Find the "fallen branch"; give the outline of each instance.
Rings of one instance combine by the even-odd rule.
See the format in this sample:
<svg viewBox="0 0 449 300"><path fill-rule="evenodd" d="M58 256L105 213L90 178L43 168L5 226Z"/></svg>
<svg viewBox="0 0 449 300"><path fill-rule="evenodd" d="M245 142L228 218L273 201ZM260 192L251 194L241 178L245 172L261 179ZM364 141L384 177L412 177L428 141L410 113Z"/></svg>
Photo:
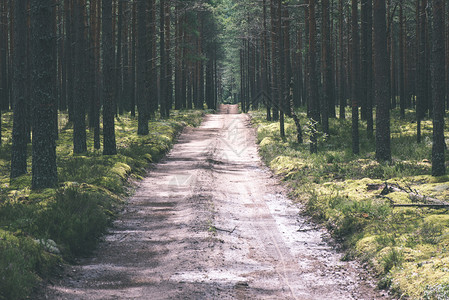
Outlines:
<svg viewBox="0 0 449 300"><path fill-rule="evenodd" d="M438 209L443 208L449 208L449 204L425 204L413 203L411 204L391 204L392 207L422 207Z"/></svg>
<svg viewBox="0 0 449 300"><path fill-rule="evenodd" d="M229 233L233 233L237 227L236 225L232 230L222 229L215 226L211 226L214 230L219 231L227 232Z"/></svg>
<svg viewBox="0 0 449 300"><path fill-rule="evenodd" d="M398 185L390 185L386 182L385 184L368 184L367 187L368 190L380 189L383 187L382 192L381 190L380 196L389 199L392 207L419 207L440 208L449 208L449 202L434 198L423 195L420 195L415 189L414 191L409 187L410 192L403 188ZM392 192L404 192L408 194L408 198L413 202L421 202L423 203L401 204L396 204L389 198L384 196Z"/></svg>

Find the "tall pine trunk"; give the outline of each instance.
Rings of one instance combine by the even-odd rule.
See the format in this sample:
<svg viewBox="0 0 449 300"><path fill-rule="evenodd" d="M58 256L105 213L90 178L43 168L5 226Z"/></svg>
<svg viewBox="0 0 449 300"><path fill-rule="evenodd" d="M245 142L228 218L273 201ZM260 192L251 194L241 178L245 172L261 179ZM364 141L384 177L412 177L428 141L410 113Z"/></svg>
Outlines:
<svg viewBox="0 0 449 300"><path fill-rule="evenodd" d="M345 69L344 56L345 58L344 51L344 41L343 37L344 25L344 17L343 0L339 0L339 106L340 110L339 111L339 115L340 119L345 119L346 115L345 111L346 107L346 99L345 84L346 80Z"/></svg>
<svg viewBox="0 0 449 300"><path fill-rule="evenodd" d="M87 102L86 96L85 73L86 68L85 57L86 56L85 49L85 28L86 28L84 11L85 5L84 0L74 0L74 17L73 15L75 37L74 58L74 91L73 124L74 122L73 131L73 152L76 154L87 152L86 132L85 115L85 109Z"/></svg>
<svg viewBox="0 0 449 300"><path fill-rule="evenodd" d="M53 23L53 0L30 0L31 15L31 28L32 32L31 45L31 75L32 85L31 96L33 116L32 121L33 132L32 139L32 189L48 188L56 186L57 182L56 151L56 130L53 123L48 120L54 120L57 113L57 102L54 95L53 78L53 69L55 57L52 54L55 47L55 41Z"/></svg>
<svg viewBox="0 0 449 300"><path fill-rule="evenodd" d="M104 83L103 106L103 138L104 136L103 151L103 155L115 155L117 152L115 134L115 122L114 118L115 114L114 93L114 56L112 24L112 0L102 0L102 36L103 58L103 79Z"/></svg>
<svg viewBox="0 0 449 300"><path fill-rule="evenodd" d="M330 21L329 0L322 0L322 66L323 90L322 119L323 132L329 135L329 112L334 108L333 93L333 87L332 64L332 58L330 32Z"/></svg>
<svg viewBox="0 0 449 300"><path fill-rule="evenodd" d="M146 135L149 133L148 122L148 113L149 113L147 97L147 85L145 81L147 70L146 53L147 49L146 26L146 0L139 0L137 3L137 38L136 71L136 90L138 117L138 135Z"/></svg>
<svg viewBox="0 0 449 300"><path fill-rule="evenodd" d="M432 56L431 67L433 110L433 133L432 156L432 176L441 176L445 174L445 148L444 125L444 118L445 112L444 108L445 86L445 55L444 22L444 11L443 0L433 0L432 13L433 20L432 33Z"/></svg>
<svg viewBox="0 0 449 300"><path fill-rule="evenodd" d="M358 0L352 0L351 11L351 18L352 40L351 46L352 66L351 74L352 80L351 96L352 108L352 151L354 154L358 154L360 150L359 143L359 106L358 102L360 98L360 94L359 59L359 44L358 11Z"/></svg>
<svg viewBox="0 0 449 300"><path fill-rule="evenodd" d="M160 93L160 111L162 119L167 117L167 105L168 107L167 98L167 76L166 72L167 70L166 49L165 45L166 41L165 36L165 0L160 0L160 8L159 6L160 12L159 16L160 26L159 30L160 38L160 43L159 47L160 53L160 79L159 83Z"/></svg>
<svg viewBox="0 0 449 300"><path fill-rule="evenodd" d="M418 0L417 14L418 14L417 38L418 42L417 67L417 100L416 107L417 129L417 142L420 143L421 141L421 122L425 115L426 107L426 93L427 95L426 86L427 77L426 58L426 25L427 21L425 9L427 5L427 0Z"/></svg>
<svg viewBox="0 0 449 300"><path fill-rule="evenodd" d="M400 110L400 117L405 119L405 109L406 105L405 92L405 76L404 67L405 63L404 46L405 39L404 32L404 0L401 0L399 10L399 65L398 69L399 85Z"/></svg>
<svg viewBox="0 0 449 300"><path fill-rule="evenodd" d="M316 29L315 6L315 0L309 0L309 10L308 14L309 18L309 50L308 57L309 66L308 64L309 80L309 108L311 121L310 128L311 135L310 138L310 153L317 153L318 148L317 141L317 124L320 118L319 107L320 107L319 100L318 84L318 80L316 72L316 41L317 33Z"/></svg>
<svg viewBox="0 0 449 300"><path fill-rule="evenodd" d="M389 64L387 48L386 15L385 0L374 0L373 14L374 30L374 62L375 84L375 101L377 105L376 116L376 159L379 161L387 161L391 160L390 138L390 100L389 89L387 89L389 78Z"/></svg>
<svg viewBox="0 0 449 300"><path fill-rule="evenodd" d="M15 20L24 20L15 24L14 29L14 49L13 66L14 70L13 89L14 93L13 108L14 112L13 119L12 146L11 151L11 170L10 177L15 178L27 173L27 118L27 72L28 72L27 63L28 59L27 54L27 22L23 21L27 19L27 1L18 1L14 8Z"/></svg>

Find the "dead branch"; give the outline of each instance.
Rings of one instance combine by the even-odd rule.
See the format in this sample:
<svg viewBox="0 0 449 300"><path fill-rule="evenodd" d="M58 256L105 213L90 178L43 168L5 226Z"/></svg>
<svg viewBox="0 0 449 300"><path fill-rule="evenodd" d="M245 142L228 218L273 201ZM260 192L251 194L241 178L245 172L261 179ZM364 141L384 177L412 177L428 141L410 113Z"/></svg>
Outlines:
<svg viewBox="0 0 449 300"><path fill-rule="evenodd" d="M211 227L217 231L221 231L229 233L233 233L237 227L236 225L232 230L222 229L215 226L213 226Z"/></svg>
<svg viewBox="0 0 449 300"><path fill-rule="evenodd" d="M449 202L419 194L417 190L412 190L409 185L407 190L398 185L388 184L387 182L384 184L368 184L367 187L368 190L372 190L379 189L383 188L380 194L383 197L389 199L392 206L395 207L423 207L442 208L446 207L449 208ZM405 204L394 204L392 200L384 195L391 193L392 192L403 192L408 194L408 198L413 202L421 202L423 203Z"/></svg>
<svg viewBox="0 0 449 300"><path fill-rule="evenodd" d="M392 207L423 207L436 209L445 208L449 208L449 204L425 204L413 203L411 204L391 204Z"/></svg>

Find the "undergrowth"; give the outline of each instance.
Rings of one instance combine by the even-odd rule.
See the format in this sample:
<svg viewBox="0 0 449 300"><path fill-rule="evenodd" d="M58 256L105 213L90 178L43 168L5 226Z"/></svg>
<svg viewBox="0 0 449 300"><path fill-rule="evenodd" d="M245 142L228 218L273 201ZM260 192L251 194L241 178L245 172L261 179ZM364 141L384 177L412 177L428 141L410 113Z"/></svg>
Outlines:
<svg viewBox="0 0 449 300"><path fill-rule="evenodd" d="M305 204L308 213L320 222L324 222L336 239L340 241L346 251L345 259L357 258L371 265L379 279L379 288L388 288L401 295L416 299L447 299L449 294L449 218L446 209L410 208L392 208L391 202L401 204L413 203L406 192L393 192L385 196L381 195L382 183L396 184L409 191L443 200L449 198L449 176L431 177L431 170L432 124L429 119L422 122L423 143L416 143L416 125L413 111L407 111L405 119L400 119L398 110L392 110L391 129L392 162L376 162L374 138L366 134L366 125L362 120L360 126L360 155L354 155L351 151L351 120L330 119L330 135L319 140L318 154L309 154L308 140L303 144L296 143L296 129L292 120L286 119L286 136L283 140L279 134L279 123L265 121L266 111L252 111L252 121L257 130L257 136L260 147L259 151L267 165L276 173L280 175L291 188L292 196ZM304 127L307 123L306 113L301 110L297 112Z"/></svg>
<svg viewBox="0 0 449 300"><path fill-rule="evenodd" d="M26 299L38 282L52 273L55 268L65 261L71 261L77 257L88 255L96 246L100 238L122 207L124 198L131 192L129 181L141 178L145 173L150 163L159 160L173 144L177 134L185 126L198 126L201 122L204 111L181 111L172 113L172 118L165 120L154 120L149 122L150 134L146 136L136 135L137 120L125 114L116 119L116 133L118 154L113 156L103 156L100 150L93 149L93 133L88 131L88 152L81 155L72 155L72 129L65 114L61 114L59 120L59 139L57 144L58 188L31 191L31 174L24 175L9 182L9 167L11 143L12 113L3 113L3 144L0 149L0 299ZM28 169L31 170L31 157L29 157Z"/></svg>

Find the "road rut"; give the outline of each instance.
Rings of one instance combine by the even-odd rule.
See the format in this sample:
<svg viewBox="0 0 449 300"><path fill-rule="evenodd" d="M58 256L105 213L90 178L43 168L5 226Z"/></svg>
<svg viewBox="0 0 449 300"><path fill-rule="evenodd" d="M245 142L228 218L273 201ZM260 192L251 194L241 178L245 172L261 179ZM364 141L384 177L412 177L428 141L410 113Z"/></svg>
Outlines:
<svg viewBox="0 0 449 300"><path fill-rule="evenodd" d="M91 259L82 259L79 265L69 267L62 278L45 288L40 298L45 299L386 299L375 287L364 269L354 262L341 262L341 254L333 249L328 232L312 223L303 213L300 206L291 202L279 182L260 160L249 118L246 114L230 114L236 107L223 107L222 114L207 115L201 127L185 130L172 150L163 161L155 166L141 183L123 213L115 223Z"/></svg>

